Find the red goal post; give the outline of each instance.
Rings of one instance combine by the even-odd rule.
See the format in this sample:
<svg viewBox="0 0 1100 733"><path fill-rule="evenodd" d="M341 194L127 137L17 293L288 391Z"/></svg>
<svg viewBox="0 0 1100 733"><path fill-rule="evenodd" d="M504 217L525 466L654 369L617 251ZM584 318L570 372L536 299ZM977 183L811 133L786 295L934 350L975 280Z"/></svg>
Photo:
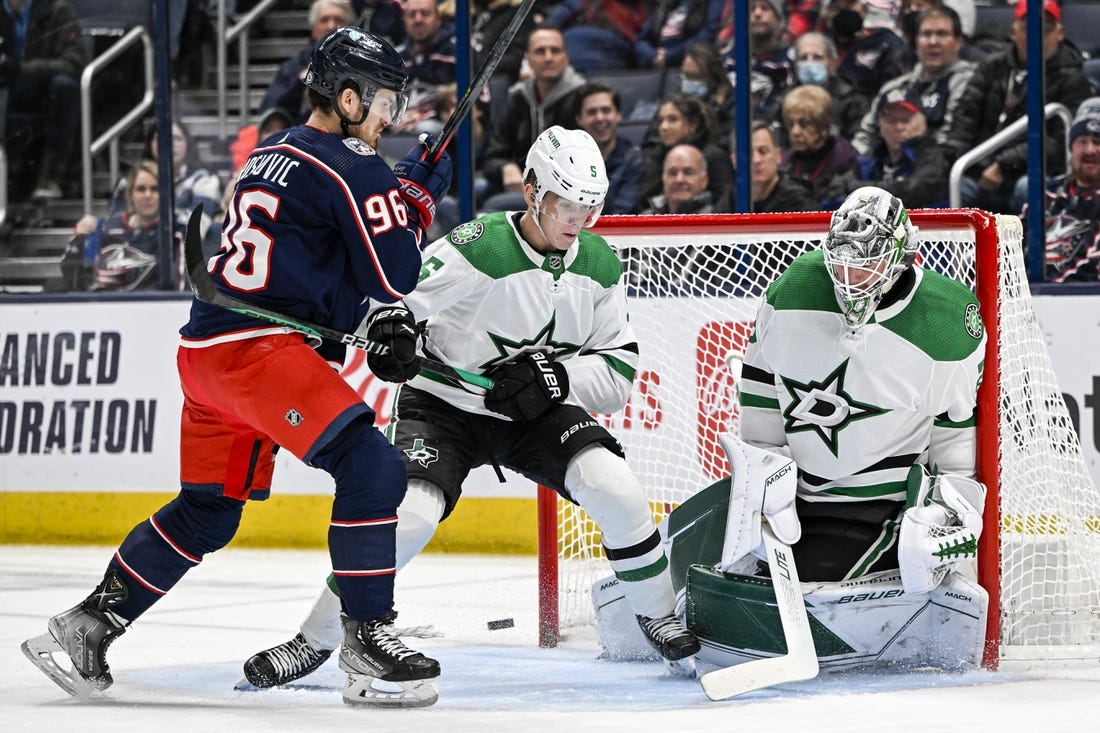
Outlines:
<svg viewBox="0 0 1100 733"><path fill-rule="evenodd" d="M989 487L979 562L980 581L990 594L985 663L1100 660L1100 495L1090 477L1049 360L1031 300L1024 263L1020 219L972 210L911 211L912 221L920 229L922 265L969 284L978 296L989 337L978 403L978 477ZM727 471L716 436L737 427L736 380L754 312L766 287L794 257L818 245L827 231L830 213L812 213L602 218L595 229L621 254L626 272L632 324L640 340L641 358L632 398L622 413L596 416L620 439L660 521L683 500ZM577 507L540 488L539 495L539 573L540 645L555 645L563 631L594 621L589 590L594 581L610 574L594 523Z"/></svg>

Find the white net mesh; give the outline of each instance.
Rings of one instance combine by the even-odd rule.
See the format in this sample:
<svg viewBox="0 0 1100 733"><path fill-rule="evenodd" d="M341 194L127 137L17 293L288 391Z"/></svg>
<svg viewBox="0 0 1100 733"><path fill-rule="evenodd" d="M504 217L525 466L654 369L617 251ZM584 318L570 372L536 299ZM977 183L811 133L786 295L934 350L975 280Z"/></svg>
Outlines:
<svg viewBox="0 0 1100 733"><path fill-rule="evenodd" d="M758 301L766 288L794 257L818 245L828 228L828 214L807 215L710 217L701 219L647 217L601 221L600 231L623 257L630 286L630 311L641 349L640 367L629 404L622 412L598 418L622 441L632 468L645 487L658 520L686 498L728 472L717 434L736 429L738 414L736 383ZM983 298L983 316L1000 353L1001 394L979 410L979 430L985 420L983 450L997 449L1001 486L990 490L1000 503L1002 657L1013 647L1100 647L1100 497L1087 472L1048 357L1026 283L1018 218L997 216L996 232L977 233L970 214L914 211L914 221L921 230L921 265L975 287L976 240L989 239L990 263L999 262L999 298ZM593 623L590 585L611 573L600 546L599 529L580 508L559 500L559 617L561 629ZM997 266L977 264L977 268L995 278ZM1006 439L997 443L990 416Z"/></svg>

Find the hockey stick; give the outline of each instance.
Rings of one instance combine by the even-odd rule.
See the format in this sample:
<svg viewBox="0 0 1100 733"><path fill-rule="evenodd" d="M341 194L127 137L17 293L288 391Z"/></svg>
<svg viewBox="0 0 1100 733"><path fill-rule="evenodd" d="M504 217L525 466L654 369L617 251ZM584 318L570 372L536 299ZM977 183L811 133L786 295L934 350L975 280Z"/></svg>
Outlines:
<svg viewBox="0 0 1100 733"><path fill-rule="evenodd" d="M309 335L342 343L376 355L383 355L389 352L388 347L361 336L305 321L240 300L217 289L209 274L202 250L199 226L203 207L200 203L193 211L188 223L184 244L186 266L192 291L199 301L290 328ZM491 379L468 371L456 368L429 357L420 357L421 371L440 377L457 386L470 385L490 389L494 386Z"/></svg>
<svg viewBox="0 0 1100 733"><path fill-rule="evenodd" d="M761 530L764 542L787 651L786 655L750 661L704 674L700 679L704 691L711 700L724 700L744 693L778 684L813 678L818 674L819 664L800 585L790 546L780 541L765 522Z"/></svg>
<svg viewBox="0 0 1100 733"><path fill-rule="evenodd" d="M463 98L459 101L451 115L429 149L426 156L433 164L438 161L446 147L456 134L459 126L472 109L481 91L488 82L509 46L515 37L534 4L535 0L523 0L517 9L510 23L497 39L483 64L472 81Z"/></svg>

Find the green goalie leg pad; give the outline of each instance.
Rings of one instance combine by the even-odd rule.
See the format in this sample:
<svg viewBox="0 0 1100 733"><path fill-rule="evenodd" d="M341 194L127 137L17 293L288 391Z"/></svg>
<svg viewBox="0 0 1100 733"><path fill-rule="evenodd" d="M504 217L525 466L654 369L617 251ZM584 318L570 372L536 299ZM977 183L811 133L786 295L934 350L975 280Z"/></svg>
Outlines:
<svg viewBox="0 0 1100 733"><path fill-rule="evenodd" d="M701 490L674 509L667 519L667 537L672 538L668 553L671 575L675 591L679 594L686 584L689 569L693 564L714 565L721 560L729 502L730 478L727 477Z"/></svg>
<svg viewBox="0 0 1100 733"><path fill-rule="evenodd" d="M753 657L787 654L787 650L773 588L770 579L723 573L703 565L692 565L687 572L686 597L687 626L707 645L730 651L742 652ZM853 653L854 649L810 615L809 620L814 643L819 657Z"/></svg>

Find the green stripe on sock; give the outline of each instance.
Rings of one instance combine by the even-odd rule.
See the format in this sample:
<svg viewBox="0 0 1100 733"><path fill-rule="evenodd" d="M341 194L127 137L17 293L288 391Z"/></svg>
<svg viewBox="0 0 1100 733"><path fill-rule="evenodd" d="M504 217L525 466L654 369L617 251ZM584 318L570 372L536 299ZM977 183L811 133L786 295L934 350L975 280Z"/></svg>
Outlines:
<svg viewBox="0 0 1100 733"><path fill-rule="evenodd" d="M653 563L647 566L633 570L623 571L615 570L615 575L620 581L627 582L636 582L646 580L656 576L663 572L668 566L668 561L666 556L662 553L661 557Z"/></svg>

